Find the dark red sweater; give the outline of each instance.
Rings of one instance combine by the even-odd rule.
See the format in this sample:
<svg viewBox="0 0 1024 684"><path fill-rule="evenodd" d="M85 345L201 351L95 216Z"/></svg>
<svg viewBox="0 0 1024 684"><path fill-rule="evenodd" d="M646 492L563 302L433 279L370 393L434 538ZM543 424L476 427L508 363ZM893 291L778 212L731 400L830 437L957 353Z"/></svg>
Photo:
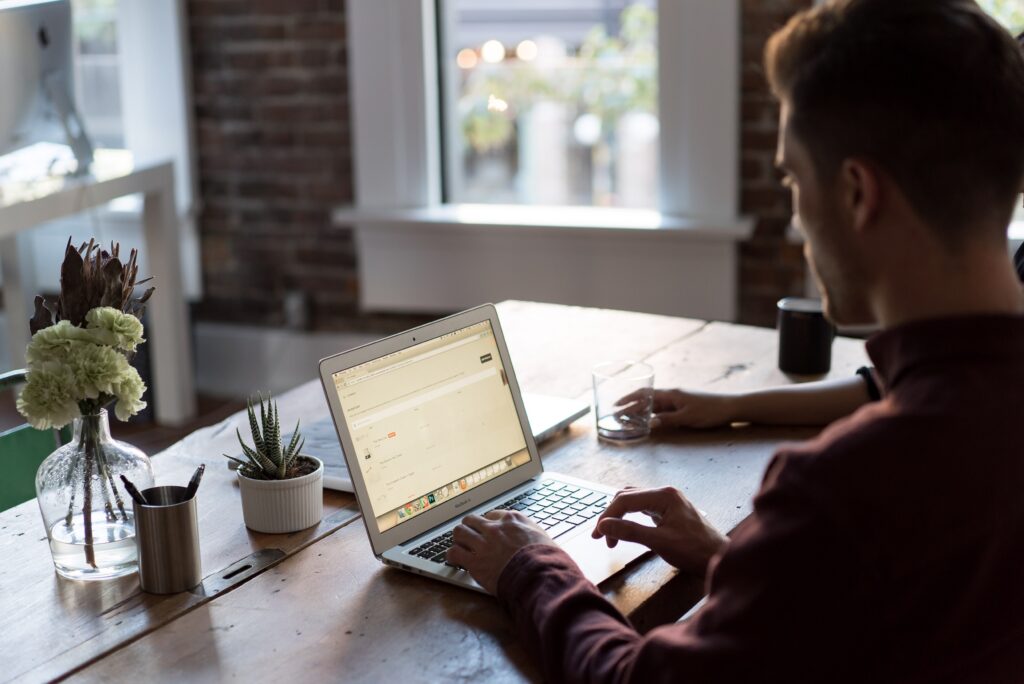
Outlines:
<svg viewBox="0 0 1024 684"><path fill-rule="evenodd" d="M881 333L868 342L868 350L887 389L885 398L830 426L813 441L780 449L768 468L751 516L738 527L726 548L710 563L708 603L689 622L661 627L641 637L581 574L564 552L549 546L529 546L516 554L499 579L498 595L531 650L539 655L546 677L552 682L733 682L737 681L966 682L1024 682L1024 316L986 316L913 323Z"/></svg>

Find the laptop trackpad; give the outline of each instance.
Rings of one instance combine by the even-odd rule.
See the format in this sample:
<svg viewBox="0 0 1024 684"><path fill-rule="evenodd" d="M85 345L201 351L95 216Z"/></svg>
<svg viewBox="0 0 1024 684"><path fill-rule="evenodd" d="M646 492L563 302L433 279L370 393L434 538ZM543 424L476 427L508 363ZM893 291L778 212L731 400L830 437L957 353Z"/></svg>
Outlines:
<svg viewBox="0 0 1024 684"><path fill-rule="evenodd" d="M621 541L613 548L609 549L604 539L593 539L590 533L589 525L587 531L565 540L558 539L559 545L570 555L580 568L587 579L597 585L623 569L631 562L648 551L647 547L634 543Z"/></svg>

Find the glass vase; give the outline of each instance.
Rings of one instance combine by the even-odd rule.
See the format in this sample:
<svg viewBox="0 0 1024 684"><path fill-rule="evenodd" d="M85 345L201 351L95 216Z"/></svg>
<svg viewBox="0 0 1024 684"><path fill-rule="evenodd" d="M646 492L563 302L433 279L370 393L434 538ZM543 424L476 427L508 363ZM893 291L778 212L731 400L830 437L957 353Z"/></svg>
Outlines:
<svg viewBox="0 0 1024 684"><path fill-rule="evenodd" d="M120 478L122 474L141 491L152 486L154 482L150 460L140 449L111 438L107 410L101 410L95 414L85 415L75 420L72 440L52 453L39 467L36 477L36 490L56 572L66 578L84 580L109 579L137 571L135 532L132 502Z"/></svg>

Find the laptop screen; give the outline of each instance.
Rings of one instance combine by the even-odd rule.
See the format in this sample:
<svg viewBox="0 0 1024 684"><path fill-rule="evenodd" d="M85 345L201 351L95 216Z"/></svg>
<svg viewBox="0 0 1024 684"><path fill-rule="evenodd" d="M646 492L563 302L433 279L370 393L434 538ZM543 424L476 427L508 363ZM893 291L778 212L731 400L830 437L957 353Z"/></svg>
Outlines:
<svg viewBox="0 0 1024 684"><path fill-rule="evenodd" d="M352 460L357 461L380 533L531 461L490 321L484 321L333 374L333 381L355 450Z"/></svg>

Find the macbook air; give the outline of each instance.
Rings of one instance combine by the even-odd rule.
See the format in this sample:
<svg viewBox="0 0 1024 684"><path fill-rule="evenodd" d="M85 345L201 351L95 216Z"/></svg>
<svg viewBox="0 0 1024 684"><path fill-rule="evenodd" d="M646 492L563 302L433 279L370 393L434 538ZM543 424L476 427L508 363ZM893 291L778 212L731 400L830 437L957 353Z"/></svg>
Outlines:
<svg viewBox="0 0 1024 684"><path fill-rule="evenodd" d="M538 445L553 437L590 411L589 402L531 393L523 393L523 400L532 434L535 441Z"/></svg>
<svg viewBox="0 0 1024 684"><path fill-rule="evenodd" d="M307 424L303 422L301 432L304 439L302 453L321 459L324 469L323 488L347 492L354 492L352 480L338 440L338 433L332 416ZM523 399L534 440L538 445L553 437L591 410L589 404L584 401L544 395L524 393ZM290 431L284 435L282 442L287 445L294 434ZM237 468L238 461L228 460L226 465L233 470ZM239 460L245 458L243 454L238 454Z"/></svg>
<svg viewBox="0 0 1024 684"><path fill-rule="evenodd" d="M323 359L320 363L320 376L374 555L385 564L482 592L466 571L446 564L446 553L452 542L452 530L464 516L502 508L520 511L537 522L570 554L591 582L602 582L647 551L646 547L622 542L612 549L590 536L597 519L618 488L544 471L493 304L485 305L400 334Z"/></svg>

